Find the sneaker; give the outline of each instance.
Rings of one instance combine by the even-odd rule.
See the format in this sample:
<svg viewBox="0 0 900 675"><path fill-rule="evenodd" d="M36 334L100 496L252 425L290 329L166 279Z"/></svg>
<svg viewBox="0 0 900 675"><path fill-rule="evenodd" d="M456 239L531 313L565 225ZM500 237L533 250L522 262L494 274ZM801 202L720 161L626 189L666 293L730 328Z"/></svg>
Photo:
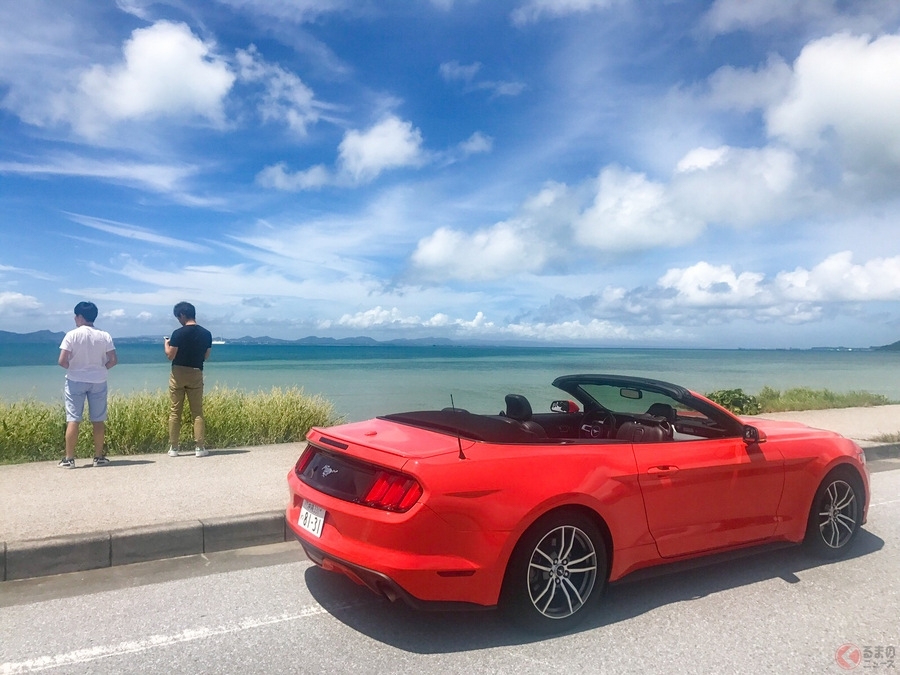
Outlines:
<svg viewBox="0 0 900 675"><path fill-rule="evenodd" d="M110 464L110 460L105 456L97 456L93 458L93 466L95 467L100 466L104 466Z"/></svg>
<svg viewBox="0 0 900 675"><path fill-rule="evenodd" d="M168 456L173 457L178 457L179 453L178 449L174 446L170 446L168 450Z"/></svg>
<svg viewBox="0 0 900 675"><path fill-rule="evenodd" d="M203 447L202 446L198 446L195 450L195 457L205 457L209 455L209 451Z"/></svg>
<svg viewBox="0 0 900 675"><path fill-rule="evenodd" d="M58 464L59 467L64 468L75 468L75 458L63 458Z"/></svg>

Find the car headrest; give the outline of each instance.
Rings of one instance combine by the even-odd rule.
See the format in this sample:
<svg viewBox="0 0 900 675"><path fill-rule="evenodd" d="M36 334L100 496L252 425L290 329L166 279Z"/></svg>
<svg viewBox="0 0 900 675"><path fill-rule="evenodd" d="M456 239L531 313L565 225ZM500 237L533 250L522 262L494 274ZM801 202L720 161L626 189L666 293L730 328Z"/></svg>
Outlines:
<svg viewBox="0 0 900 675"><path fill-rule="evenodd" d="M664 418L671 423L675 423L677 414L675 408L668 404L664 403L654 403L647 409L647 414Z"/></svg>
<svg viewBox="0 0 900 675"><path fill-rule="evenodd" d="M506 410L506 416L512 419L522 422L532 420L532 409L530 403L524 396L516 394L509 394L505 396Z"/></svg>

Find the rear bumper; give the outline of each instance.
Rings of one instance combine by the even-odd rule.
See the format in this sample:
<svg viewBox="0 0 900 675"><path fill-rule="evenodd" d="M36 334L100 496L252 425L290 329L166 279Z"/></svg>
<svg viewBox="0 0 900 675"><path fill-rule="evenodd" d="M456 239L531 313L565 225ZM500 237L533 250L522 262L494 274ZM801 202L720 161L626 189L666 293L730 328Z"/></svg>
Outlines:
<svg viewBox="0 0 900 675"><path fill-rule="evenodd" d="M417 610L424 611L468 611L493 609L494 607L459 601L427 601L417 598L409 593L385 574L332 556L312 545L297 535L298 540L307 556L313 563L326 570L343 574L358 584L365 586L374 593L383 597L392 602L400 601Z"/></svg>

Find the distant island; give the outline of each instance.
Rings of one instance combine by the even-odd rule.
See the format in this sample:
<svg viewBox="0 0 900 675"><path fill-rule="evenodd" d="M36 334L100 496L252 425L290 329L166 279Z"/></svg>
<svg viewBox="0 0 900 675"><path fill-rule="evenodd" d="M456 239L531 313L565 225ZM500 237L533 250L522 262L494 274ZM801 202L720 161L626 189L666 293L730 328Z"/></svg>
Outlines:
<svg viewBox="0 0 900 675"><path fill-rule="evenodd" d="M536 347L536 346L557 347L562 345L533 341L529 342L515 341L487 341L475 340L459 341L446 338L421 338L378 340L364 336L337 338L310 336L298 339L283 339L266 336L257 337L247 336L236 338L226 338L217 335L213 340L213 345L268 345L305 346L348 346L357 347L396 346L419 347L479 346L483 347L502 346ZM66 333L44 330L27 333L18 333L0 330L0 344L33 344L60 343ZM900 341L888 345L857 348L843 347L813 347L796 351L900 351ZM116 344L141 344L162 342L159 336L114 337ZM765 351L793 351L793 349L771 348ZM664 349L669 347L658 347Z"/></svg>
<svg viewBox="0 0 900 675"><path fill-rule="evenodd" d="M386 345L405 346L452 346L457 343L445 338L396 339L385 341L380 341L364 336L345 338L332 338L311 336L294 340L274 338L267 336L258 337L245 336L235 339L214 337L213 345L297 345L322 346L382 346ZM44 330L27 333L18 333L0 330L0 344L31 344L52 343L59 344L65 336L65 332L55 332ZM161 343L161 338L154 336L139 336L137 337L114 337L114 341L119 344Z"/></svg>

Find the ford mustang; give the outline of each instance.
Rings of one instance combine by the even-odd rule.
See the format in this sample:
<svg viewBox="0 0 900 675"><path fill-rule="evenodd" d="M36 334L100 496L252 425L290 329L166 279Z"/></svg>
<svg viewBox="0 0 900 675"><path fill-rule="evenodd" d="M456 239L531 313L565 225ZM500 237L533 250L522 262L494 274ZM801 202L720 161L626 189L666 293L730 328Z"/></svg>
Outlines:
<svg viewBox="0 0 900 675"><path fill-rule="evenodd" d="M386 598L424 609L500 608L525 628L546 634L570 629L597 603L605 584L643 568L770 542L803 542L820 557L835 558L847 553L867 515L870 482L862 449L838 434L788 422L738 417L708 399L681 386L646 378L587 374L558 377L546 412L534 412L526 396L507 394L500 414L477 414L455 407L384 415L371 420L309 430L305 450L287 476L291 495L285 517L309 559L324 569L339 572Z"/></svg>

